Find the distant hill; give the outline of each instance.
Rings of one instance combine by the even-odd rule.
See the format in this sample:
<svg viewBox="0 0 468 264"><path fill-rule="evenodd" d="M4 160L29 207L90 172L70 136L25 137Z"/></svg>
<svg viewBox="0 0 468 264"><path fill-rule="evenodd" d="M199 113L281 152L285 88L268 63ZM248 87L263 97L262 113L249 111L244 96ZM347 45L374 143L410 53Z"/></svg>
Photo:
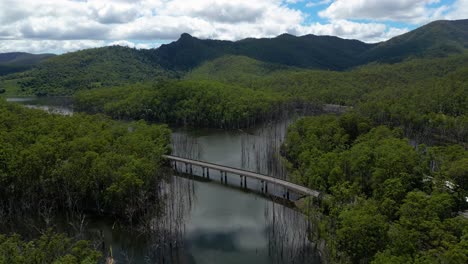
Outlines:
<svg viewBox="0 0 468 264"><path fill-rule="evenodd" d="M263 77L273 75L282 72L292 72L301 71L302 69L279 64L267 63L244 56L226 55L204 63L191 71L184 76L185 79L215 80L230 83L235 83L241 80L244 81L252 81L263 78Z"/></svg>
<svg viewBox="0 0 468 264"><path fill-rule="evenodd" d="M169 44L163 45L156 49L151 50L152 57L162 66L165 68L173 70L184 71L194 68L202 63L233 52L232 46L233 42L216 40L200 40L184 32L178 40Z"/></svg>
<svg viewBox="0 0 468 264"><path fill-rule="evenodd" d="M179 40L166 45L162 45L159 49L153 50L154 56L159 59L159 63L167 68L185 71L196 67L207 61L227 55L236 55L249 57L264 62L311 69L344 70L360 65L375 62L395 63L410 58L439 57L462 52L468 48L468 20L457 20L455 21L435 21L405 34L377 44L369 44L356 40L349 40L331 36L321 36L309 35L298 37L287 34L281 35L275 38L266 38L258 39L250 38L234 42L214 40L203 40L193 37L188 34L183 34Z"/></svg>
<svg viewBox="0 0 468 264"><path fill-rule="evenodd" d="M55 56L57 55L51 54L33 54L21 52L12 52L8 53L0 53L0 64L24 65L36 64L42 61L51 57Z"/></svg>
<svg viewBox="0 0 468 264"><path fill-rule="evenodd" d="M360 41L342 39L337 37L308 35L300 37L284 34L274 38L251 39L246 39L234 42L214 40L203 40L193 37L188 34L183 34L180 39L175 42L165 45L153 51L155 55L159 60L160 64L168 68L185 71L189 69L194 68L204 62L226 55L237 55L246 56L258 60L266 62L298 67L309 68L337 70L342 70L356 65L358 56L375 45L373 44L367 44Z"/></svg>
<svg viewBox="0 0 468 264"><path fill-rule="evenodd" d="M384 89L387 94L383 97L395 97L399 93L406 93L411 94L411 89L417 89L422 95L425 89L429 91L436 86L446 94L451 94L447 92L454 87L444 87L439 83L434 82L435 79L457 80L459 86L464 84L468 79L468 53L451 55L443 58L430 58L410 59L400 63L388 64L373 63L358 67L348 71L329 71L289 67L269 64L245 57L239 56L226 56L205 63L188 73L184 78L193 81L203 81L207 80L216 81L232 85L236 85L257 90L269 90L295 97L305 98L309 101L316 101L333 104L354 105L375 93L380 94ZM439 101L450 99L443 97L430 99L429 95L424 95L425 101L417 104L435 104ZM465 95L454 95L456 101L464 102Z"/></svg>
<svg viewBox="0 0 468 264"><path fill-rule="evenodd" d="M146 52L126 47L114 46L84 50L60 55L43 62L29 72L22 73L18 76L20 79L19 84L24 88L35 94L42 95L68 95L72 94L77 90L104 87L150 80L155 80L159 78L168 76L172 77L171 73L161 68L158 64L151 60L149 55Z"/></svg>
<svg viewBox="0 0 468 264"><path fill-rule="evenodd" d="M449 21L445 20L433 22L419 28L376 45L364 53L360 57L360 64L364 64L370 62L381 62L390 63L399 62L411 57L442 57L451 54L464 52L468 47L468 19L462 20Z"/></svg>
<svg viewBox="0 0 468 264"><path fill-rule="evenodd" d="M12 73L24 71L29 69L41 62L56 55L52 54L33 54L21 52L12 52L10 53L0 53L0 76Z"/></svg>
<svg viewBox="0 0 468 264"><path fill-rule="evenodd" d="M25 93L57 95L72 94L77 90L105 87L144 81L150 81L168 78L178 78L195 71L198 76L210 76L209 71L216 71L216 62L220 65L233 64L226 68L230 68L228 73L216 72L217 79L235 79L236 74L248 75L252 78L265 72L277 70L307 69L341 71L376 62L381 63L394 63L413 58L426 58L443 57L464 52L468 49L468 20L459 20L455 21L437 21L387 41L375 44L369 44L356 40L349 40L336 37L308 35L299 37L286 34L273 38L254 39L250 38L238 41L204 40L183 33L179 40L152 50L141 50L115 46L84 50L53 57L40 62L32 70L13 76L8 76L9 85L20 85ZM0 60L8 61L9 67L16 63L34 60L27 60L27 55L4 55ZM255 71L244 70L246 66ZM214 64L205 65L213 60Z"/></svg>

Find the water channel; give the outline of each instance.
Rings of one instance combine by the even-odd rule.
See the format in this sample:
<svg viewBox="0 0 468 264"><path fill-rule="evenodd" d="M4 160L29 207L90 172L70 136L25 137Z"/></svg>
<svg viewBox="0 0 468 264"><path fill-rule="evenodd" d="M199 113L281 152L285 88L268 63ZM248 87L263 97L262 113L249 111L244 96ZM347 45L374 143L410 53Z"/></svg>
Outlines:
<svg viewBox="0 0 468 264"><path fill-rule="evenodd" d="M164 209L164 215L156 217L152 224L159 232L154 236L146 235L120 228L110 219L86 216L85 234L100 234L106 249L110 249L117 263L277 263L322 263L319 254L314 248L314 244L307 239L308 223L303 215L284 203L259 193L260 183L254 180L249 180L248 185L250 190L241 189L239 176L228 175L228 185L220 183L219 172L213 172L210 180L201 177L182 175L171 175L169 181L162 187L168 199ZM266 124L255 129L230 131L213 129L173 129L173 154L228 166L250 170L285 179L287 174L279 155L279 148L290 119L272 124ZM69 98L9 98L8 101L20 103L32 108L38 108L49 112L69 115L73 114ZM275 188L270 192L281 197L281 189Z"/></svg>

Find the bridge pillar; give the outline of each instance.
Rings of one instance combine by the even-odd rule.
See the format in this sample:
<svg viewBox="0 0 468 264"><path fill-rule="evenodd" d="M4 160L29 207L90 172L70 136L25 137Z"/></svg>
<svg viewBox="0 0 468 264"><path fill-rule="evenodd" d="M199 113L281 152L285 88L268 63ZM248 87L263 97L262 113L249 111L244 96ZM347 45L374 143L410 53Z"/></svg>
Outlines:
<svg viewBox="0 0 468 264"><path fill-rule="evenodd" d="M242 175L238 175L240 176L240 186L243 187L243 176Z"/></svg>
<svg viewBox="0 0 468 264"><path fill-rule="evenodd" d="M210 179L209 173L209 169L207 166L206 171L207 179Z"/></svg>
<svg viewBox="0 0 468 264"><path fill-rule="evenodd" d="M227 183L227 172L224 172L224 181L226 185Z"/></svg>
<svg viewBox="0 0 468 264"><path fill-rule="evenodd" d="M248 177L244 176L244 188L247 188L247 178Z"/></svg>
<svg viewBox="0 0 468 264"><path fill-rule="evenodd" d="M205 167L202 167L202 176L205 177Z"/></svg>
<svg viewBox="0 0 468 264"><path fill-rule="evenodd" d="M193 175L192 163L191 165L190 163L190 174Z"/></svg>
<svg viewBox="0 0 468 264"><path fill-rule="evenodd" d="M268 193L268 184L269 183L265 182L265 193Z"/></svg>
<svg viewBox="0 0 468 264"><path fill-rule="evenodd" d="M185 163L185 173L188 173L188 163Z"/></svg>
<svg viewBox="0 0 468 264"><path fill-rule="evenodd" d="M223 171L220 171L220 180L222 184L223 182Z"/></svg>
<svg viewBox="0 0 468 264"><path fill-rule="evenodd" d="M175 161L173 161L174 167L175 172L177 172L177 162Z"/></svg>

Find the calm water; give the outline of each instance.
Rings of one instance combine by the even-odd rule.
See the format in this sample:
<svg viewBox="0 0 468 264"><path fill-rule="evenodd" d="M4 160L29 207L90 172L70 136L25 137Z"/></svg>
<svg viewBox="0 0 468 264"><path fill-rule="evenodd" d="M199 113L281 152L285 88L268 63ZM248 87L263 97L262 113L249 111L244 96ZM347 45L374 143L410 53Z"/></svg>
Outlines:
<svg viewBox="0 0 468 264"><path fill-rule="evenodd" d="M151 222L153 234L140 235L136 230L131 232L120 229L109 219L87 217L86 234L100 234L104 241L104 248L111 250L118 263L321 263L317 253L306 237L308 224L303 215L288 207L256 192L261 186L258 181L248 180L248 186L252 191L239 189L240 177L235 175L228 175L228 185L221 184L219 172L212 171L210 181L200 177L187 177L171 176L169 182L162 187L167 199L164 216L155 217ZM255 171L281 178L287 177L279 156L279 147L289 120L272 125L268 125L247 131L229 131L208 129L200 130L175 130L173 137L173 154ZM72 109L67 106L66 101L48 98L36 99L25 100L9 99L19 103L57 113L72 114ZM269 187L272 192L281 196L282 190ZM201 169L194 172L201 174ZM57 100L49 104L49 100Z"/></svg>
<svg viewBox="0 0 468 264"><path fill-rule="evenodd" d="M66 115L73 115L73 107L71 103L72 102L70 97L12 97L5 99L9 102L14 102L22 104L29 108L43 110L52 113Z"/></svg>

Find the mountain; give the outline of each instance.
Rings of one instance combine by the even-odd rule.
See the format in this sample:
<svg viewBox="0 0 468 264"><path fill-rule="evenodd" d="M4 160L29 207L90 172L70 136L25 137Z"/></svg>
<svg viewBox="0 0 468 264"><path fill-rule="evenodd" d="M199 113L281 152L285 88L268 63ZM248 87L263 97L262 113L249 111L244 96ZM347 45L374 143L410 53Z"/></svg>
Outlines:
<svg viewBox="0 0 468 264"><path fill-rule="evenodd" d="M0 53L0 64L22 65L27 65L36 64L48 58L55 56L54 54L33 54L21 52L12 52L10 53Z"/></svg>
<svg viewBox="0 0 468 264"><path fill-rule="evenodd" d="M423 93L424 89L432 89L434 85L443 92L444 86L439 83L435 84L434 79L457 80L458 84L451 87L445 87L447 91L464 84L468 78L468 53L464 53L440 58L423 58L407 60L399 63L389 64L372 63L345 71L329 71L297 68L265 63L250 58L239 56L226 56L204 63L184 76L185 79L193 81L216 81L227 84L250 88L254 90L269 90L297 97L307 98L308 101L317 101L334 104L354 105L364 99L368 100L371 94L384 90L389 93L383 97L393 97L392 93L398 91L404 91L411 94L410 90L417 88L419 92ZM425 95L427 105L450 99L442 97L430 99ZM454 93L455 101L464 102L465 95Z"/></svg>
<svg viewBox="0 0 468 264"><path fill-rule="evenodd" d="M260 73L281 67L291 69L298 68L320 70L344 71L374 62L383 63L393 63L412 58L424 58L443 57L453 54L458 54L466 51L468 47L468 20L459 20L455 21L436 21L402 35L381 43L369 44L356 40L341 39L337 37L308 35L298 37L286 34L273 38L264 38L258 39L250 38L237 41L207 40L199 39L183 33L179 40L152 50L138 50L130 48L113 46L79 51L58 56L42 61L30 71L8 77L9 85L18 85L28 93L56 95L61 94L72 94L77 90L112 86L144 81L152 81L167 78L179 78L211 61L218 59L214 65L233 64L231 68L241 68L247 65L257 65ZM4 56L4 61L11 63L20 61L21 56ZM205 67L198 75L208 76L213 67ZM228 73L223 74L218 71L217 75L225 79L232 79ZM237 73L243 75L246 71ZM255 73L249 73L253 78Z"/></svg>
<svg viewBox="0 0 468 264"><path fill-rule="evenodd" d="M19 74L19 84L24 88L35 94L42 95L68 95L72 94L77 90L111 86L153 80L170 75L171 73L163 69L156 63L152 61L146 51L142 51L130 48L117 46L106 47L83 50L62 55L51 58L38 65L30 71Z"/></svg>
<svg viewBox="0 0 468 264"><path fill-rule="evenodd" d="M236 43L237 49L236 55L244 55L261 61L286 65L304 68L309 68L333 70L343 70L356 65L356 57L374 46L374 44L369 44L356 40L343 39L332 36L325 36L307 35L299 37L287 34L284 34L272 39L246 39Z"/></svg>
<svg viewBox="0 0 468 264"><path fill-rule="evenodd" d="M311 69L344 70L372 62L395 63L410 58L439 57L462 52L468 48L468 20L456 20L454 21L435 21L410 32L381 43L369 44L356 40L351 40L330 36L321 36L309 35L298 37L288 34L284 34L274 38L264 38L258 39L250 38L234 42L214 40L204 40L193 37L188 34L183 34L179 40L166 45L162 45L159 49L153 50L154 57L158 58L160 64L164 67L176 70L186 71L195 68L204 62L227 55L236 55L249 57L264 62Z"/></svg>
<svg viewBox="0 0 468 264"><path fill-rule="evenodd" d="M233 42L216 40L200 40L184 32L178 40L169 44L162 45L157 49L155 49L150 52L155 60L162 66L165 68L173 70L186 71L195 67L202 63L233 52L232 46Z"/></svg>
<svg viewBox="0 0 468 264"><path fill-rule="evenodd" d="M348 40L330 36L321 36L309 35L298 37L287 34L281 35L275 38L267 38L255 39L251 38L233 42L229 41L209 40L202 40L191 36L185 33L175 42L162 46L154 51L155 57L159 58L160 64L168 68L185 71L194 68L204 62L226 55L236 55L245 56L265 62L305 68L329 69L334 70L342 70L356 65L356 57L374 46L374 44L368 44L355 40Z"/></svg>
<svg viewBox="0 0 468 264"><path fill-rule="evenodd" d="M41 62L56 55L52 54L33 54L21 52L12 52L10 53L0 53L0 76L8 74L27 70L31 68Z"/></svg>
<svg viewBox="0 0 468 264"><path fill-rule="evenodd" d="M386 41L378 44L364 53L360 57L360 64L368 63L372 61L390 63L399 62L411 57L442 57L454 53L460 53L465 51L468 47L468 19L462 20L449 21L445 20L432 22L419 28Z"/></svg>

